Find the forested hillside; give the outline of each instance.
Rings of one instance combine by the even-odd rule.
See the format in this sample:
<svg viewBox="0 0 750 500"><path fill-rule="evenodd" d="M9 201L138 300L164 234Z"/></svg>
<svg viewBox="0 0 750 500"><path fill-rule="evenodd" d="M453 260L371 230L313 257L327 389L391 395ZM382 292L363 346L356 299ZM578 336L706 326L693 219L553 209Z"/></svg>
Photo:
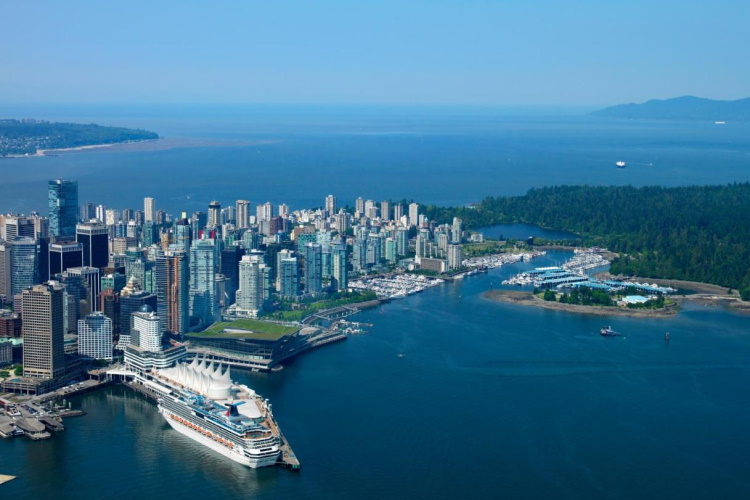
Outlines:
<svg viewBox="0 0 750 500"><path fill-rule="evenodd" d="M453 216L462 217L467 227L475 228L502 223L522 222L579 233L586 244L602 246L627 255L617 259L612 266L612 272L649 277L680 279L707 282L742 290L750 298L750 183L736 184L721 186L659 187L613 187L565 186L533 189L522 197L489 197L473 208L424 207L428 218L437 222L449 222Z"/></svg>

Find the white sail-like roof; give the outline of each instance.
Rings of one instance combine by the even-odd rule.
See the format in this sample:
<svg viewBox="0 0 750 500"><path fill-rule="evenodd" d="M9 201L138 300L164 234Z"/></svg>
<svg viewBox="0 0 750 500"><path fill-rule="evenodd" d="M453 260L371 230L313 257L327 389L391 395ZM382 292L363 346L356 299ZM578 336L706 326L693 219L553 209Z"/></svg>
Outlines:
<svg viewBox="0 0 750 500"><path fill-rule="evenodd" d="M196 357L190 364L179 364L175 367L159 372L164 376L196 392L215 400L229 399L232 382L231 384L230 369L228 365L227 370L222 374L222 365L219 363L209 362L205 359L200 360Z"/></svg>

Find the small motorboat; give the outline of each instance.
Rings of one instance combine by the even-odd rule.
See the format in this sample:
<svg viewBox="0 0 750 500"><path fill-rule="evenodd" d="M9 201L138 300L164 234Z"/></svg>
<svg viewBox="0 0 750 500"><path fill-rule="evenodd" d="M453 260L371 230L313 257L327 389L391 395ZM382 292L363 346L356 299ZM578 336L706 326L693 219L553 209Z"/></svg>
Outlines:
<svg viewBox="0 0 750 500"><path fill-rule="evenodd" d="M615 331L610 327L612 326L605 326L607 327L602 327L600 330L600 335L605 336L619 336L620 334L621 333Z"/></svg>

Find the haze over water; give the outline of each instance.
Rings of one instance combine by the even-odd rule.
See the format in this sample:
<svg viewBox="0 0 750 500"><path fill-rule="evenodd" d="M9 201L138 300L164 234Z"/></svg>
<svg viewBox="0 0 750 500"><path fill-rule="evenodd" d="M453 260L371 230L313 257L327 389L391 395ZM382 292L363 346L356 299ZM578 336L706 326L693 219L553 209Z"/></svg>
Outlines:
<svg viewBox="0 0 750 500"><path fill-rule="evenodd" d="M80 201L120 208L142 209L144 195L156 198L158 208L170 212L206 210L208 202L217 198L225 207L238 199L289 204L293 209L321 206L324 195L335 194L343 205L360 196L377 200L406 198L430 204L459 205L476 202L490 195L520 195L533 187L566 184L624 185L677 185L722 183L750 180L750 125L611 120L588 117L575 110L537 110L504 108L416 107L206 107L182 107L60 108L50 111L26 107L4 112L22 116L152 129L165 138L162 144L141 145L126 153L101 149L49 157L0 160L0 189L14 196L0 199L0 211L46 212L46 181L61 177L79 180ZM627 161L627 169L615 169L616 161Z"/></svg>

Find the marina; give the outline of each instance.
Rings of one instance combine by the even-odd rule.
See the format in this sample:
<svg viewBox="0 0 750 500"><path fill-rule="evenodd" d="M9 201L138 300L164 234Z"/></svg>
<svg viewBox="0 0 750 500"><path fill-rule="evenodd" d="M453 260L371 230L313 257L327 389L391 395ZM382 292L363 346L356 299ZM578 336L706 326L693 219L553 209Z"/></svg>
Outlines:
<svg viewBox="0 0 750 500"><path fill-rule="evenodd" d="M373 291L377 294L379 298L388 298L392 299L401 298L421 292L429 288L445 283L444 279L428 277L423 275L403 273L369 278L361 278L357 280L350 281L349 288L356 290L366 290Z"/></svg>

